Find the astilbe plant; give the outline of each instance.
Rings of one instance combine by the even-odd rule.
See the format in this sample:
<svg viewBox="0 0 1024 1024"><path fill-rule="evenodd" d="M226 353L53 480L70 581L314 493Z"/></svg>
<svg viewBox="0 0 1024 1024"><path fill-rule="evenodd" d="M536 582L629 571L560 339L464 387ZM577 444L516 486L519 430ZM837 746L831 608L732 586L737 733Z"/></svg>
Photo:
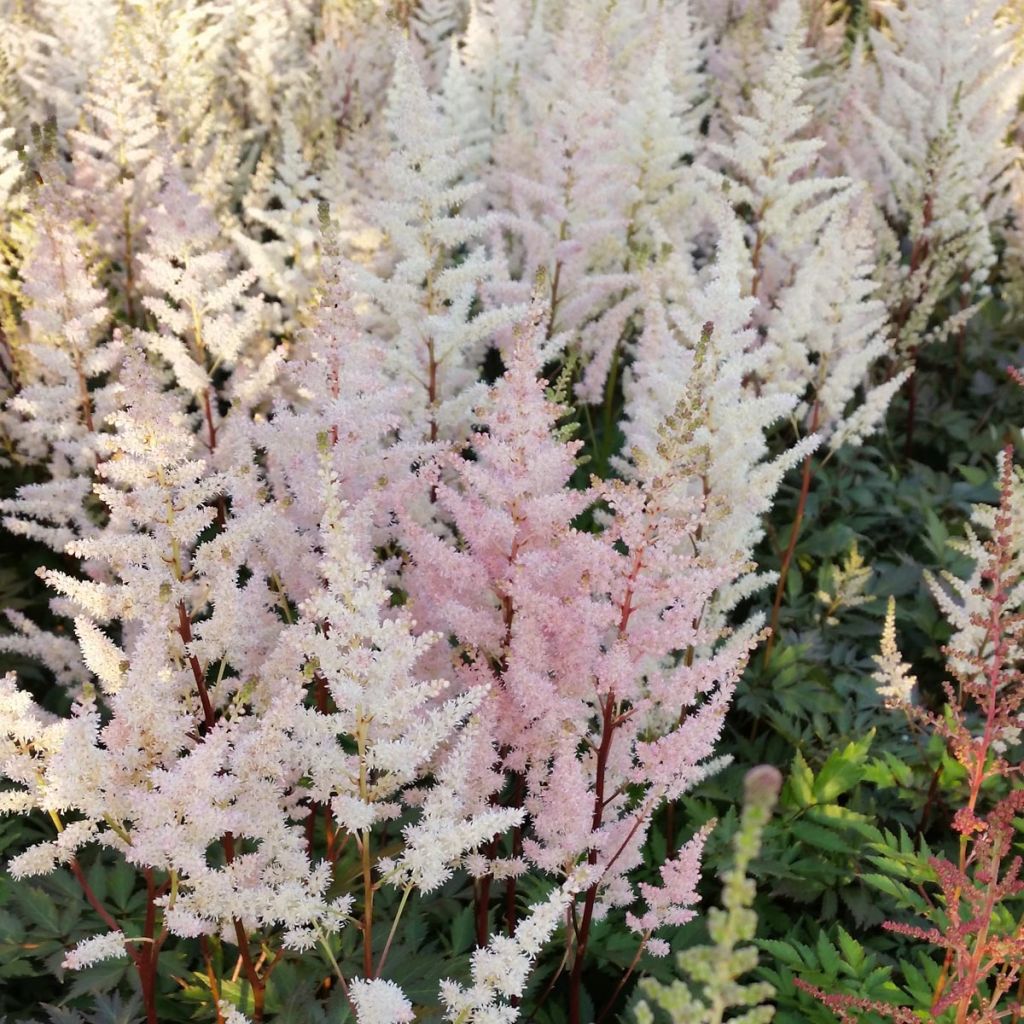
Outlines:
<svg viewBox="0 0 1024 1024"><path fill-rule="evenodd" d="M954 857L932 856L914 867L924 898L917 909L928 925L889 920L885 925L890 932L938 947L944 954L928 1006L896 1005L839 993L827 993L798 979L798 983L849 1023L876 1014L907 1024L926 1011L930 1019L966 1024L991 1024L1020 1016L1021 965L1024 960L1024 935L1019 917L1019 898L1024 892L1021 857L1015 852L1024 802L1024 789L1019 788L1020 763L1012 754L1019 749L1024 684L1019 663L1024 622L1018 610L1022 578L1019 484L1008 448L1001 457L1000 506L989 519L990 539L972 549L979 562L970 586L959 587L964 604L956 616L962 627L946 652L952 681L944 684L946 704L940 713L910 702L914 682L895 645L892 606L886 625L876 679L887 702L942 738L963 772L962 802L949 823L957 837Z"/></svg>
<svg viewBox="0 0 1024 1024"><path fill-rule="evenodd" d="M125 409L113 415L97 490L110 512L102 533L71 545L76 555L108 563L108 580L94 583L51 572L47 578L78 612L75 622L84 660L100 684L86 687L67 720L53 720L4 679L4 773L25 788L5 795L7 810L39 807L51 816L59 837L31 847L10 866L16 878L45 873L68 863L109 931L79 945L65 960L73 968L127 952L137 967L149 1020L156 1021L156 959L168 936L223 934L238 946L256 1020L261 1018L268 976L287 949L304 950L343 926L354 897L327 897L334 858L314 857L306 821L315 806L330 807L333 838L356 837L363 863L361 913L366 945L364 993L371 988L391 942L373 958L373 893L382 882L429 891L446 879L465 851L518 822L522 812L489 806L487 780L477 769L489 758L468 720L485 695L479 687L437 702L445 684L412 674L432 637L411 635L408 619L384 614L388 594L379 570L366 564L360 513L346 514L327 462L319 479L321 518L304 540L319 554L319 586L280 616L273 611L278 599L260 571L240 590L234 581L241 566L264 567L259 536L268 530L267 511L244 500L245 482L238 485L239 502L211 540L197 540L217 516L210 499L232 483L195 458L180 394L161 391L136 352L123 373ZM149 907L143 936L127 935L90 888L76 858L81 846L97 841L113 848L145 877ZM403 794L416 809L400 850L389 861L370 859L372 828L400 814ZM252 932L274 932L275 957L257 963L249 950ZM413 798L402 792L430 771L434 780ZM356 747L350 754L339 738L352 736ZM109 633L119 623L120 641Z"/></svg>
<svg viewBox="0 0 1024 1024"><path fill-rule="evenodd" d="M481 414L487 430L474 438L472 462L453 455L442 464L455 479L447 483L438 467L427 471L432 492L461 541L458 546L411 521L402 533L413 564L404 576L413 613L427 627L446 629L459 655L453 669L469 683L485 680L491 692L486 710L514 802L527 810L529 826L514 836L511 864L479 862L478 937L486 936L490 877L509 876L505 913L510 933L516 928L514 875L528 865L569 880L581 863L589 868L571 954L568 1000L570 1020L579 1021L582 971L593 921L619 907L629 908L639 897L628 874L637 865L654 810L704 778L736 680L756 639L756 628L744 629L716 645L721 630L703 625L703 612L714 593L737 574L735 562L718 564L693 556L691 541L700 523L700 500L680 501L671 467L646 485L596 482L586 491L566 490L579 445L554 433L562 410L545 397L537 375L537 349L546 321L544 306L536 307L531 326L509 354L510 363ZM662 954L668 949L653 933L690 917L703 836L697 835L666 871L663 889L645 891L646 912L627 918L641 946ZM597 501L606 509L600 533L581 532L574 521Z"/></svg>
<svg viewBox="0 0 1024 1024"><path fill-rule="evenodd" d="M104 386L103 377L114 369L121 356L121 345L104 332L110 315L104 292L96 286L71 216L70 197L56 184L41 186L35 200L36 241L26 257L22 272L23 328L9 339L19 366L19 391L7 407L17 418L10 421L15 458L23 462L45 464L49 480L22 488L16 497L2 502L7 530L38 539L60 551L71 538L93 529L86 506L99 456L99 429L116 402L116 387Z"/></svg>
<svg viewBox="0 0 1024 1024"><path fill-rule="evenodd" d="M457 439L467 426L468 412L480 391L476 376L484 348L496 329L514 322L516 312L500 308L484 311L474 310L483 286L493 275L492 264L480 242L484 224L460 209L479 191L479 183L460 180L465 164L457 128L448 122L427 92L412 57L404 45L399 47L385 115L390 151L385 161L383 193L371 204L371 222L386 236L371 268L353 265L352 276L357 293L366 299L366 325L390 343L385 347L391 375L416 384L404 398L407 432L429 441Z"/></svg>
<svg viewBox="0 0 1024 1024"><path fill-rule="evenodd" d="M921 348L961 333L990 293L998 243L1014 218L1008 197L1017 151L1008 141L1024 74L1024 63L1014 45L1015 31L1009 6L998 0L977 3L960 0L886 2L874 6L880 17L852 56L847 82L846 117L851 132L840 161L852 176L867 183L876 196L875 223L883 241L879 275L893 324L897 352L914 367ZM911 376L907 431L907 450L912 444L916 403L916 376Z"/></svg>
<svg viewBox="0 0 1024 1024"><path fill-rule="evenodd" d="M204 417L206 447L216 460L222 392L219 379L232 370L241 378L247 368L257 381L272 373L277 361L260 348L263 305L261 297L247 293L257 276L253 271L232 272L230 250L218 248L219 232L211 210L188 188L178 168L171 166L165 172L163 184L149 217L150 233L147 252L139 257L142 268L143 305L156 319L159 329L137 333L140 341L168 364L178 385L192 394Z"/></svg>
<svg viewBox="0 0 1024 1024"><path fill-rule="evenodd" d="M137 314L139 273L138 254L146 248L147 214L154 204L162 166L157 150L160 135L152 97L141 80L140 72L128 53L129 41L121 34L112 53L96 73L84 105L82 127L70 133L75 193L87 213L95 244L104 255L111 277L110 285L128 322L133 322Z"/></svg>
<svg viewBox="0 0 1024 1024"><path fill-rule="evenodd" d="M0 334L5 458L31 480L0 503L7 531L47 547L50 606L37 617L10 611L0 650L40 660L57 686L35 699L10 675L0 689L1 806L53 831L10 862L15 883L68 867L105 929L67 953L68 968L128 956L150 1022L171 1002L166 965L181 950L204 968L203 994L219 1024L269 1015L286 963L366 1024L392 1024L434 1012L460 1024L495 1024L565 1006L571 1024L583 1024L605 918L632 937L623 977L596 1017L608 1019L645 954L666 955L672 929L694 917L707 828L658 854L654 816L722 765L715 755L733 692L766 618L752 603L770 575L752 562L785 472L804 461L798 510L777 589L776 618L812 479L812 451L859 443L880 421L911 345L959 327L986 283L1006 204L1020 66L1003 4L908 3L876 9L871 54L842 40L864 35L837 2L426 0L21 3L0 1ZM957 698L996 696L984 752L972 755L976 713L928 719L973 771L959 860L937 870L936 924L950 953L935 1012L954 1012L975 982L1011 977L1017 947L990 904L1017 887L1004 836L1016 803L988 805L1019 727L1009 655L988 691L989 610L1011 574L1009 563L960 587ZM411 918L461 899L477 946L427 1002L393 971ZM726 989L751 963L745 868L757 822L752 809L723 915L710 918L721 965L696 950L686 966ZM109 862L133 875L144 910L136 930L89 880ZM909 680L889 625L879 669L891 701L904 698ZM966 77L927 49L940 22L971 56ZM833 109L858 110L874 130L854 144L822 123ZM943 320L959 273L971 278L963 309ZM998 521L989 548L967 541L983 567L1002 550ZM235 979L217 974L220 946L237 950ZM922 98L933 85L941 123L933 138ZM913 107L911 131L885 92ZM543 993L531 978L561 960Z"/></svg>

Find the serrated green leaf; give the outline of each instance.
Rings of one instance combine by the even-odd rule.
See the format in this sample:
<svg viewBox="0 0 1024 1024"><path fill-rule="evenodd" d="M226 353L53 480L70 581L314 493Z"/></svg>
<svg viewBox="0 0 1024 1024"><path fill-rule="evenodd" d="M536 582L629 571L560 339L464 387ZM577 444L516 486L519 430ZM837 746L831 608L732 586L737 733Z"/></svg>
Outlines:
<svg viewBox="0 0 1024 1024"><path fill-rule="evenodd" d="M806 807L814 802L814 777L812 771L803 757L802 753L798 750L795 755L788 780L788 788L798 807Z"/></svg>
<svg viewBox="0 0 1024 1024"><path fill-rule="evenodd" d="M811 965L806 964L797 949L787 942L780 940L761 939L757 941L757 946L770 954L777 960L791 967L800 969Z"/></svg>
<svg viewBox="0 0 1024 1024"><path fill-rule="evenodd" d="M859 968L865 960L863 948L841 925L837 929L838 942L844 959L853 968Z"/></svg>
<svg viewBox="0 0 1024 1024"><path fill-rule="evenodd" d="M791 832L796 838L817 848L831 852L844 854L849 853L849 844L840 832L829 829L805 820L795 822L791 827Z"/></svg>
<svg viewBox="0 0 1024 1024"><path fill-rule="evenodd" d="M838 952L828 939L824 931L819 931L815 948L819 962L824 970L833 978L837 977L840 971L841 963Z"/></svg>
<svg viewBox="0 0 1024 1024"><path fill-rule="evenodd" d="M919 912L924 912L927 907L925 900L917 893L901 882L887 875L870 873L862 875L862 880L867 884L891 896L904 906Z"/></svg>
<svg viewBox="0 0 1024 1024"><path fill-rule="evenodd" d="M12 889L12 894L20 909L23 917L30 923L35 925L49 935L60 935L59 913L55 903L47 893L35 886L19 885Z"/></svg>
<svg viewBox="0 0 1024 1024"><path fill-rule="evenodd" d="M74 981L66 997L69 1001L81 995L108 992L116 988L132 968L131 961L126 957L105 960L81 971L75 972Z"/></svg>
<svg viewBox="0 0 1024 1024"><path fill-rule="evenodd" d="M122 909L126 909L137 882L137 875L135 870L122 860L118 860L107 872L107 881L111 898L115 905Z"/></svg>

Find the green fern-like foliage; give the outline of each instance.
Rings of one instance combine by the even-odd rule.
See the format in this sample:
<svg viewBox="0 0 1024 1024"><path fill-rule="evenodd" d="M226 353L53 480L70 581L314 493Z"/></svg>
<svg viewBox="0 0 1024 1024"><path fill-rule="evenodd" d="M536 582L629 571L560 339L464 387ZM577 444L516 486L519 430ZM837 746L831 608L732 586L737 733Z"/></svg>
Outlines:
<svg viewBox="0 0 1024 1024"><path fill-rule="evenodd" d="M769 1002L775 993L773 987L765 981L743 981L758 965L758 948L751 944L756 932L757 914L752 908L756 886L746 872L760 850L762 837L779 794L782 775L769 765L751 769L746 778L744 806L739 827L733 839L733 863L723 876L722 906L708 911L709 944L693 947L677 954L677 965L682 976L667 984L647 977L637 986L644 997L634 1009L636 1024L653 1024L661 1018L673 1024L720 1024L729 1015L730 1024L767 1024L776 1012ZM655 1016L658 1009L668 1016Z"/></svg>

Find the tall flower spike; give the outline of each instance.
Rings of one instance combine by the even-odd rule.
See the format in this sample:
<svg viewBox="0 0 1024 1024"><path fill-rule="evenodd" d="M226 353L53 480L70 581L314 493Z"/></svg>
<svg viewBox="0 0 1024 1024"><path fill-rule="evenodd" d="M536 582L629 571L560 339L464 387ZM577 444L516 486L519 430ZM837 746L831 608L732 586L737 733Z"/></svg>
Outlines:
<svg viewBox="0 0 1024 1024"><path fill-rule="evenodd" d="M622 427L630 460L616 460L620 472L648 487L660 480L672 480L671 499L684 509L702 506L701 526L692 539L700 555L718 564L735 559L748 563L763 533L763 521L785 473L819 443L812 435L771 459L768 441L770 428L794 410L796 398L781 392L755 393L746 383L771 352L771 340L760 343L749 322L755 301L744 295L746 251L736 216L726 206L711 205L719 233L715 257L699 274L681 257L672 257L663 269L645 274L642 296L644 324L632 363L624 374L625 419ZM768 582L763 575L747 574L721 590L714 600L715 621L754 589Z"/></svg>
<svg viewBox="0 0 1024 1024"><path fill-rule="evenodd" d="M429 626L444 628L457 654L453 668L467 687L486 679L491 689L483 710L502 752L502 769L522 779L518 791L531 819L522 834L521 854L544 871L569 878L581 862L594 868L581 916L579 964L584 957L592 920L636 899L629 875L637 865L651 816L658 804L687 790L717 766L711 756L736 679L755 640L756 625L737 631L727 643L716 646L719 630L708 626L705 612L713 596L737 575L737 563L714 564L691 554L700 516L700 497L686 503L671 495L672 477L653 481L648 489L624 483L596 485L585 493L568 488L577 446L554 432L561 410L546 397L538 379L538 342L547 319L540 304L508 355L508 367L480 414L487 429L474 439L474 459L445 458L446 475L432 473L437 506L448 513L458 536L454 543L411 521L401 531L412 561L404 576L413 612ZM582 533L572 525L580 512L599 499L610 510L601 534ZM575 967L569 990L578 993L581 967Z"/></svg>
<svg viewBox="0 0 1024 1024"><path fill-rule="evenodd" d="M989 277L996 259L995 238L1007 213L1004 198L1010 169L1017 155L1007 136L1024 86L1024 62L1014 46L1015 30L1001 0L974 3L967 0L909 0L898 5L888 2L877 5L884 22L868 36L874 63L865 65L855 84L856 135L871 144L851 144L847 149L849 164L871 185L877 202L908 239L908 261L895 256L886 270L885 295L896 325L898 350L911 358L922 345L957 331L978 308L974 301L987 297ZM960 308L940 318L935 317L951 298Z"/></svg>
<svg viewBox="0 0 1024 1024"><path fill-rule="evenodd" d="M546 397L538 378L537 340L546 322L546 307L538 303L516 341L506 370L479 411L489 429L474 436L474 462L454 454L444 457L441 465L452 480L438 479L434 489L437 504L467 543L455 547L409 517L403 517L402 537L413 559L404 576L413 614L424 627L450 633L464 646L472 662L454 666L468 685L482 674L493 682L491 702L501 709L494 719L500 744L518 752L517 762L524 756L529 731L539 731L532 742L539 750L552 730L559 735L561 720L571 716L583 679L571 680L571 670L560 684L563 660L568 671L580 635L593 635L585 601L568 611L579 578L596 573L602 553L592 537L569 526L593 502L593 495L568 488L580 442L561 443L553 434L562 410ZM544 624L558 607L577 618L576 627L564 633L564 643ZM528 601L532 607L528 622L513 616L516 605ZM506 658L508 669L496 679L492 671Z"/></svg>
<svg viewBox="0 0 1024 1024"><path fill-rule="evenodd" d="M99 453L101 427L117 402L117 384L102 382L116 368L123 351L118 337L102 342L101 332L109 316L103 292L96 287L70 219L65 200L53 186L41 186L36 197L36 239L22 267L27 339L19 343L19 390L10 403L10 426L21 458L46 463L48 479L22 486L15 497L0 502L6 530L42 541L59 552L73 539L96 531L95 515L88 509Z"/></svg>
<svg viewBox="0 0 1024 1024"><path fill-rule="evenodd" d="M256 276L251 270L232 274L229 249L216 248L220 233L210 210L188 189L179 170L170 165L150 219L149 251L140 256L145 290L144 306L157 320L160 330L137 333L141 343L168 363L177 383L194 397L204 416L203 443L215 458L220 424L220 390L216 382L216 374L247 364L253 368L266 353L259 331L263 321L263 299L247 294Z"/></svg>
<svg viewBox="0 0 1024 1024"><path fill-rule="evenodd" d="M802 45L805 38L800 0L782 0L768 24L771 43L764 56L763 83L753 88L748 111L737 115L729 141L712 143L709 150L731 173L719 180L733 204L747 203L753 211L755 237L752 247L755 298L773 294L777 281L786 279L785 269L773 265L774 260L797 260L807 243L815 238L835 204L827 202L849 184L846 180L810 175L823 142L801 137L811 118L812 110L803 100L806 84L804 73L806 55Z"/></svg>
<svg viewBox="0 0 1024 1024"><path fill-rule="evenodd" d="M460 140L436 108L424 85L407 46L399 43L385 118L392 145L383 169L385 184L384 197L373 205L372 219L388 240L373 271L354 264L353 279L358 292L369 300L368 328L387 340L389 372L399 383L414 386L403 406L403 436L411 440L454 440L462 436L482 389L477 383L478 368L495 329L510 323L517 313L499 308L477 313L474 309L482 286L492 275L491 264L478 244L482 231L482 222L458 212L479 186L459 181L465 164ZM466 257L453 266L452 255L465 246Z"/></svg>
<svg viewBox="0 0 1024 1024"><path fill-rule="evenodd" d="M128 324L135 322L139 312L139 275L138 254L146 249L147 216L160 186L161 160L157 153L159 136L154 99L130 53L130 44L122 31L114 44L114 51L93 75L84 105L82 127L70 132L76 195L94 229L96 243L108 262L109 274Z"/></svg>
<svg viewBox="0 0 1024 1024"><path fill-rule="evenodd" d="M954 546L971 560L971 571L964 579L945 573L940 580L930 574L926 579L933 596L954 631L950 644L949 662L951 669L969 676L977 675L979 669L970 656L970 652L983 653L987 658L994 655L994 641L988 636L992 588L997 570L1006 581L1001 601L1007 617L1018 614L1024 606L1024 470L1013 465L1009 452L1004 450L999 459L1001 497L999 507L975 505L963 540L952 542ZM1019 636L1007 635L1005 657L1012 662L1024 648ZM996 542L1000 545L999 555L1005 562L1001 569L994 550Z"/></svg>
<svg viewBox="0 0 1024 1024"><path fill-rule="evenodd" d="M777 769L767 764L749 770L744 781L744 801L739 827L732 841L733 863L723 877L721 906L708 911L709 945L691 947L676 954L678 967L693 983L676 977L667 985L652 978L643 978L638 986L643 998L634 1009L636 1024L654 1024L655 1018L648 1000L666 1012L670 1024L719 1024L729 1008L745 1011L729 1018L749 1024L769 1024L776 1011L767 1001L774 993L770 984L761 981L743 982L739 980L757 967L758 949L749 943L755 938L757 916L752 908L755 892L753 880L748 875L751 863L760 851L763 834L779 794L783 779Z"/></svg>
<svg viewBox="0 0 1024 1024"><path fill-rule="evenodd" d="M309 540L318 530L324 511L321 478L324 457L329 462L339 497L368 515L374 526L365 538L368 543L385 544L390 537L390 514L397 499L393 488L409 477L409 467L425 456L424 445L404 442L397 436L404 422L400 412L414 386L388 379L386 346L360 326L354 307L349 270L335 253L333 240L324 241L322 297L309 327L301 332L291 356L281 367L280 384L269 418L251 423L247 430L253 444L265 453L265 480L274 490L275 541L267 552L290 596L302 601L318 575Z"/></svg>
<svg viewBox="0 0 1024 1024"><path fill-rule="evenodd" d="M800 0L783 0L771 17L769 31L773 43L765 54L764 82L753 89L749 113L737 114L731 141L709 146L725 170L712 176L732 204L752 210L749 230L750 291L758 301L751 318L769 341L764 364L755 371L761 391L790 393L803 403L797 411L804 423L802 432L857 442L877 425L886 404L904 377L872 391L867 382L871 366L893 350L884 303L874 295L875 241L863 199L848 179L817 173L821 139L805 137L812 118L812 107L805 102L807 53L802 45L806 34ZM869 393L856 420L844 428L843 420L860 388Z"/></svg>
<svg viewBox="0 0 1024 1024"><path fill-rule="evenodd" d="M903 661L897 645L895 623L896 602L890 595L881 642L881 653L873 657L879 670L872 675L877 684L877 691L885 700L887 705L902 706L910 703L913 688L916 684L916 677L910 674L910 666Z"/></svg>
<svg viewBox="0 0 1024 1024"><path fill-rule="evenodd" d="M280 150L276 155L272 180L249 193L244 206L246 229L232 231L232 239L259 276L260 283L285 332L290 333L302 322L306 304L318 280L320 263L318 212L320 182L313 170L298 127L292 118L282 124Z"/></svg>
<svg viewBox="0 0 1024 1024"><path fill-rule="evenodd" d="M614 92L609 44L600 19L582 3L572 3L560 10L555 36L524 87L524 111L509 121L501 138L495 142L495 223L503 233L494 246L504 254L505 280L498 281L493 293L500 298L521 300L543 279L551 312L542 342L545 360L570 347L596 366L580 385L588 401L595 401L636 303L626 265L627 199L636 173L622 158L619 127L620 104Z"/></svg>

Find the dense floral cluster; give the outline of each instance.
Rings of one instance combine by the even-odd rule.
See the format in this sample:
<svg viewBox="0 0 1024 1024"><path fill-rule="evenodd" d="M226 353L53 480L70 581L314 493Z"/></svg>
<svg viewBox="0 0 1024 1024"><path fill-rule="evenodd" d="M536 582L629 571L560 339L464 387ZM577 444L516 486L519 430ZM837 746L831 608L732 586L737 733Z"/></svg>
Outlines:
<svg viewBox="0 0 1024 1024"><path fill-rule="evenodd" d="M801 513L779 575L756 564L765 518L788 471L803 465L802 511L813 464L871 435L924 347L958 332L994 287L1017 287L996 254L1022 247L1024 46L1003 0L779 1L279 0L0 0L0 435L5 463L31 476L0 503L5 529L58 555L41 574L52 595L46 624L9 610L0 649L38 659L67 698L63 716L9 675L0 682L0 810L45 815L52 831L8 863L15 880L69 867L107 928L66 953L67 969L127 956L136 968L148 1021L157 1021L157 961L169 941L234 945L248 1001L211 993L216 1020L264 1019L270 974L289 958L322 956L359 1024L413 1021L422 1009L386 969L407 901L469 890L476 946L461 977L442 981L432 1005L456 1024L518 1021L538 954L561 942L567 1020L588 1020L580 986L594 928L612 918L650 955L668 953L663 931L694 918L706 828L694 829L641 880L653 816L722 766L715 752L742 670L777 618ZM973 660L996 635L971 598L985 573L1008 570L1002 522L1020 496L1008 467L994 550L971 540L979 575L942 600L960 631L953 662L968 693L985 698ZM711 936L721 949L753 936L744 876L778 788L774 779L753 807ZM98 845L135 871L148 899L143 935L128 934L91 886L79 857ZM973 762L964 720L937 721L981 784L988 754L1020 733L1007 702ZM888 701L909 707L911 684L889 618L878 675ZM358 936L355 974L336 957L347 932ZM940 877L960 891L968 860ZM776 585L774 614L756 603ZM1006 853L990 829L986 856ZM966 838L986 822L960 820Z"/></svg>

